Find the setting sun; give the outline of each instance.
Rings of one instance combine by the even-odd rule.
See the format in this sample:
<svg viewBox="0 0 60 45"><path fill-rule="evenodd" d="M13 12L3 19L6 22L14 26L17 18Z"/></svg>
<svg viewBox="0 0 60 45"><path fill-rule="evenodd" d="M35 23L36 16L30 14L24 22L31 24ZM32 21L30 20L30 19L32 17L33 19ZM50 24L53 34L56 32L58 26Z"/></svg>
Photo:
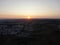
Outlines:
<svg viewBox="0 0 60 45"><path fill-rule="evenodd" d="M31 19L31 17L29 16L26 17L29 19Z"/></svg>

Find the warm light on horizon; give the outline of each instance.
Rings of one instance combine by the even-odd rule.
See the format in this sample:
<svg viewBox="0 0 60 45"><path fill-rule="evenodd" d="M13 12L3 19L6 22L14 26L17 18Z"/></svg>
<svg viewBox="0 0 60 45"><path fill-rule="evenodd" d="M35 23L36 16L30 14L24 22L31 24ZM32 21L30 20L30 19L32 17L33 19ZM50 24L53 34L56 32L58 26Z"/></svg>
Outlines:
<svg viewBox="0 0 60 45"><path fill-rule="evenodd" d="M31 16L27 16L27 19L31 19Z"/></svg>
<svg viewBox="0 0 60 45"><path fill-rule="evenodd" d="M1 0L0 3L0 18L11 18L9 19L14 18L24 18L28 19L35 18L60 18L60 1L58 0L2 0L4 1Z"/></svg>

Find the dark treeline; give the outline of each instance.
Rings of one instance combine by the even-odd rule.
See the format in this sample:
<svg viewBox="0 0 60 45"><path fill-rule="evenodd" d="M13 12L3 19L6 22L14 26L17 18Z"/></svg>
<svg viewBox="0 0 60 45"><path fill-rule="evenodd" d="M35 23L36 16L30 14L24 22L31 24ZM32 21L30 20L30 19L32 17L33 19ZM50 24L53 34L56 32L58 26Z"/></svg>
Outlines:
<svg viewBox="0 0 60 45"><path fill-rule="evenodd" d="M54 21L56 20L51 21L53 20L43 20L45 21L41 20L36 20L32 21L28 21L24 23L23 21L24 24L22 24L19 22L17 22L13 23L9 21L10 22L5 22L5 24L3 23L1 24L0 22L0 45L60 45L60 20ZM15 19L15 21L16 21L16 20ZM3 25L2 26L2 24L3 24ZM16 25L15 26L15 24L16 24ZM7 26L6 27L6 25L7 25ZM20 25L20 26L19 27L19 25ZM6 31L5 32L5 30L6 30ZM11 31L10 32L10 30L11 30ZM7 34L7 32L8 32L8 33ZM11 33L12 32L14 33ZM3 33L4 33L4 34L3 35Z"/></svg>

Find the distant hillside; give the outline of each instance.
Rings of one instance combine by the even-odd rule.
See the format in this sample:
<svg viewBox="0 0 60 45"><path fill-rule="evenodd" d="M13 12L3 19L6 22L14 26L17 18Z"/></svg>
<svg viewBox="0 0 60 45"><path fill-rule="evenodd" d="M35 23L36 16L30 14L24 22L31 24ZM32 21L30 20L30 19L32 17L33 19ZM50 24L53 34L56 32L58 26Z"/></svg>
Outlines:
<svg viewBox="0 0 60 45"><path fill-rule="evenodd" d="M4 19L6 20L0 20L0 40L1 44L3 44L4 45L4 44L8 45L8 44L15 45L19 45L17 44L24 45L45 45L43 44L50 45L59 45L60 43L60 19L33 19L29 20L23 19L8 19L10 20L6 19L8 20ZM11 43L12 43L13 44L11 44Z"/></svg>

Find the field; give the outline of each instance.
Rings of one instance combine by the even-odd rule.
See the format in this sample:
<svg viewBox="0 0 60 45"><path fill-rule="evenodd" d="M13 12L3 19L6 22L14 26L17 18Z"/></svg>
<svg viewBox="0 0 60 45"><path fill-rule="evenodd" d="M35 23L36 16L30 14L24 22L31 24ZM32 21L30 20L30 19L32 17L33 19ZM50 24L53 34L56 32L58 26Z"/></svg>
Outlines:
<svg viewBox="0 0 60 45"><path fill-rule="evenodd" d="M0 45L60 45L60 19L1 19L0 22Z"/></svg>

